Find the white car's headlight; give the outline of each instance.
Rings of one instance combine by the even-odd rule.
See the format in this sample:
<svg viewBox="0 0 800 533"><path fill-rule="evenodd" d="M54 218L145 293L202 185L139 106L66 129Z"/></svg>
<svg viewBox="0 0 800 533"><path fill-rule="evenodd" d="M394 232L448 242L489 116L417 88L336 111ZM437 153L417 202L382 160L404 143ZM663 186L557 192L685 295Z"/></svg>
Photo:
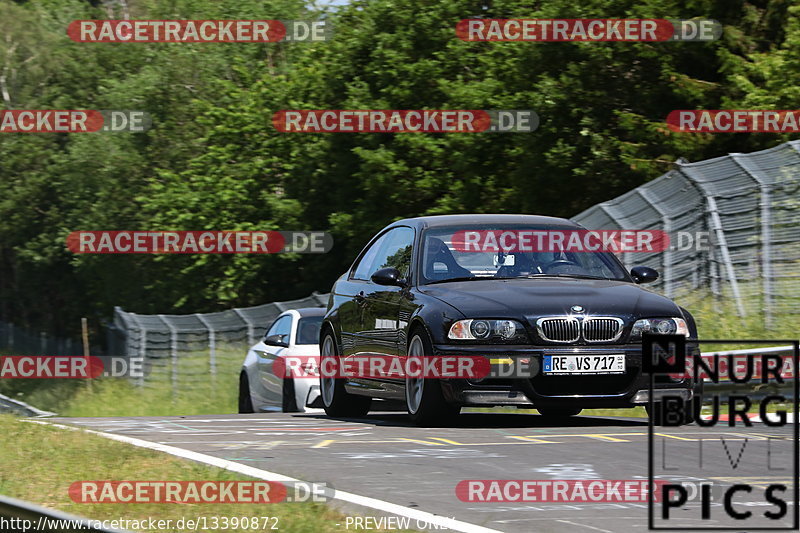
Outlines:
<svg viewBox="0 0 800 533"><path fill-rule="evenodd" d="M459 340L487 340L494 339L510 340L515 338L524 336L524 326L518 321L505 319L499 320L469 319L457 321L451 325L448 335L448 339Z"/></svg>
<svg viewBox="0 0 800 533"><path fill-rule="evenodd" d="M634 324L631 333L631 341L641 340L642 333L663 334L681 334L688 337L689 331L685 320L678 318L650 318L637 320Z"/></svg>

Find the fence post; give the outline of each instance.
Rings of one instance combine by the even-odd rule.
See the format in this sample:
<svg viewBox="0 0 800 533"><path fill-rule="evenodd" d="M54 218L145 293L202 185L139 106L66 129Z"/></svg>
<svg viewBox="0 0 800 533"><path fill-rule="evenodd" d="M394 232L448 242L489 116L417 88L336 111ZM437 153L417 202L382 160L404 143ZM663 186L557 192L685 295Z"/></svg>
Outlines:
<svg viewBox="0 0 800 533"><path fill-rule="evenodd" d="M209 354L209 364L212 380L216 380L216 365L215 342L215 331L211 325L201 313L194 314L208 330Z"/></svg>
<svg viewBox="0 0 800 533"><path fill-rule="evenodd" d="M714 196L708 195L706 196L708 212L711 218L712 228L715 234L727 275L736 304L738 313L741 318L746 315L738 285L724 232Z"/></svg>
<svg viewBox="0 0 800 533"><path fill-rule="evenodd" d="M762 269L761 269L763 288L763 307L765 323L767 329L771 329L773 325L772 295L773 291L772 282L772 239L771 200L769 186L765 184L761 184L761 200L760 204L761 212L761 225Z"/></svg>
<svg viewBox="0 0 800 533"><path fill-rule="evenodd" d="M177 400L178 390L179 387L178 382L178 355L177 332L177 328L163 315L159 314L158 316L167 326L170 332L171 348L171 358L172 368L171 377L173 400Z"/></svg>
<svg viewBox="0 0 800 533"><path fill-rule="evenodd" d="M620 229L624 229L624 223L625 217L614 207L605 203L598 204L599 209L603 211ZM630 262L627 251L620 254L620 260L627 271L630 270Z"/></svg>
<svg viewBox="0 0 800 533"><path fill-rule="evenodd" d="M254 338L254 326L250 320L237 308L232 309L243 321L247 325L248 345L252 345L255 343Z"/></svg>
<svg viewBox="0 0 800 533"><path fill-rule="evenodd" d="M718 298L721 296L719 285L719 272L716 248L712 247L711 248L708 255L709 260L708 265L708 272L710 280L710 284L712 295ZM713 227L712 226L709 220L709 228Z"/></svg>
<svg viewBox="0 0 800 533"><path fill-rule="evenodd" d="M147 329L142 324L134 313L129 313L129 315L136 323L140 331L139 340L139 356L141 357L143 366L142 370L142 374L137 380L137 386L144 386L144 375L147 369L146 347L147 341ZM129 345L129 337L126 333L126 345Z"/></svg>
<svg viewBox="0 0 800 533"><path fill-rule="evenodd" d="M772 243L771 196L770 187L768 183L769 177L750 161L745 158L741 158L739 154L730 154L731 159L750 177L759 185L760 199L759 203L761 224L761 266L764 321L766 328L772 328L772 295L773 291L772 282Z"/></svg>
<svg viewBox="0 0 800 533"><path fill-rule="evenodd" d="M90 354L90 348L88 334L88 321L86 317L82 317L81 320L82 344L82 352L85 359L88 367ZM92 377L88 375L86 383L87 388L91 391L93 387L92 382Z"/></svg>
<svg viewBox="0 0 800 533"><path fill-rule="evenodd" d="M673 289L674 279L672 265L673 267L673 260L672 245L662 252L662 268L663 274L664 292L666 296L671 298L673 295ZM662 222L663 230L669 238L672 230L672 221L666 212L652 196L650 191L643 188L639 188L635 190L660 217Z"/></svg>

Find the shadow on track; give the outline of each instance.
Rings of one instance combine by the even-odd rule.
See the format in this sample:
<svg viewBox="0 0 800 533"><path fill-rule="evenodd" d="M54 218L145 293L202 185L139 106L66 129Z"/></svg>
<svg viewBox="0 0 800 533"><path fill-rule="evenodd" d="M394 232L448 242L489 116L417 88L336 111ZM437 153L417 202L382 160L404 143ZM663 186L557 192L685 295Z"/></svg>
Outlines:
<svg viewBox="0 0 800 533"><path fill-rule="evenodd" d="M486 413L464 413L453 419L451 423L432 427L502 429L507 428L562 428L585 427L646 427L648 423L647 419L637 418L585 416L578 416L555 419L532 414ZM415 427L406 414L376 412L362 418L335 418L329 417L324 414L308 414L294 415L306 418L313 418L363 423L378 426Z"/></svg>

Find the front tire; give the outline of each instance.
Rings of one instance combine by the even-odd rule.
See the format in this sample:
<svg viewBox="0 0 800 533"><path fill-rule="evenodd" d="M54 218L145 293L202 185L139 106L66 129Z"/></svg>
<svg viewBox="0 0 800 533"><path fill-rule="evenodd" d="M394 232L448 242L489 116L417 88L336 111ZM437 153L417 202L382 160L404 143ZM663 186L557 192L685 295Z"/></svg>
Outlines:
<svg viewBox="0 0 800 533"><path fill-rule="evenodd" d="M415 425L424 426L445 425L450 423L460 414L460 406L455 406L447 403L444 397L439 379L411 378L407 376L405 389L406 405L410 419ZM412 336L408 346L407 355L418 357L432 356L432 344L427 334L423 331L417 330Z"/></svg>
<svg viewBox="0 0 800 533"><path fill-rule="evenodd" d="M242 371L240 375L239 386L238 412L242 414L250 414L254 412L249 386L249 382L246 371Z"/></svg>
<svg viewBox="0 0 800 533"><path fill-rule="evenodd" d="M345 380L326 376L321 372L320 379L320 390L322 397L324 410L329 417L363 417L369 412L372 398L363 396L354 395L347 392L344 385ZM336 341L331 331L327 331L321 343L320 358L320 369L331 367L337 368L337 365L326 365L325 358L338 357Z"/></svg>

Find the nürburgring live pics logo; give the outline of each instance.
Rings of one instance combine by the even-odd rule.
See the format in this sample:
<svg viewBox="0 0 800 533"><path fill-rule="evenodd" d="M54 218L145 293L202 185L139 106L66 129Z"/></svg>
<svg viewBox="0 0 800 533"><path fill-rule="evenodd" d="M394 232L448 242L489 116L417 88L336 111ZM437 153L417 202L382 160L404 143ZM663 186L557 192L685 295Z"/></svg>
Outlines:
<svg viewBox="0 0 800 533"><path fill-rule="evenodd" d="M800 342L767 340L687 340L684 336L644 334L643 339L643 371L649 375L649 396L651 414L648 435L648 480L659 494L649 493L649 530L714 530L759 531L797 530L800 525L798 499L798 445L799 439L797 422L798 390L797 372L800 355ZM703 403L711 403L712 416L701 416L701 402L671 393L658 398L662 406L660 411L653 411L655 383L674 378L676 372L704 382ZM780 354L774 349L766 349L758 353L730 353L701 356L699 349L701 344L791 345L792 349ZM704 479L690 499L687 485L680 480ZM683 425L690 413L694 415L690 426L669 430ZM665 429L653 428L656 415ZM753 424L752 416L759 416L760 423ZM728 408L727 420L720 406ZM758 415L749 414L752 409L758 408Z"/></svg>

